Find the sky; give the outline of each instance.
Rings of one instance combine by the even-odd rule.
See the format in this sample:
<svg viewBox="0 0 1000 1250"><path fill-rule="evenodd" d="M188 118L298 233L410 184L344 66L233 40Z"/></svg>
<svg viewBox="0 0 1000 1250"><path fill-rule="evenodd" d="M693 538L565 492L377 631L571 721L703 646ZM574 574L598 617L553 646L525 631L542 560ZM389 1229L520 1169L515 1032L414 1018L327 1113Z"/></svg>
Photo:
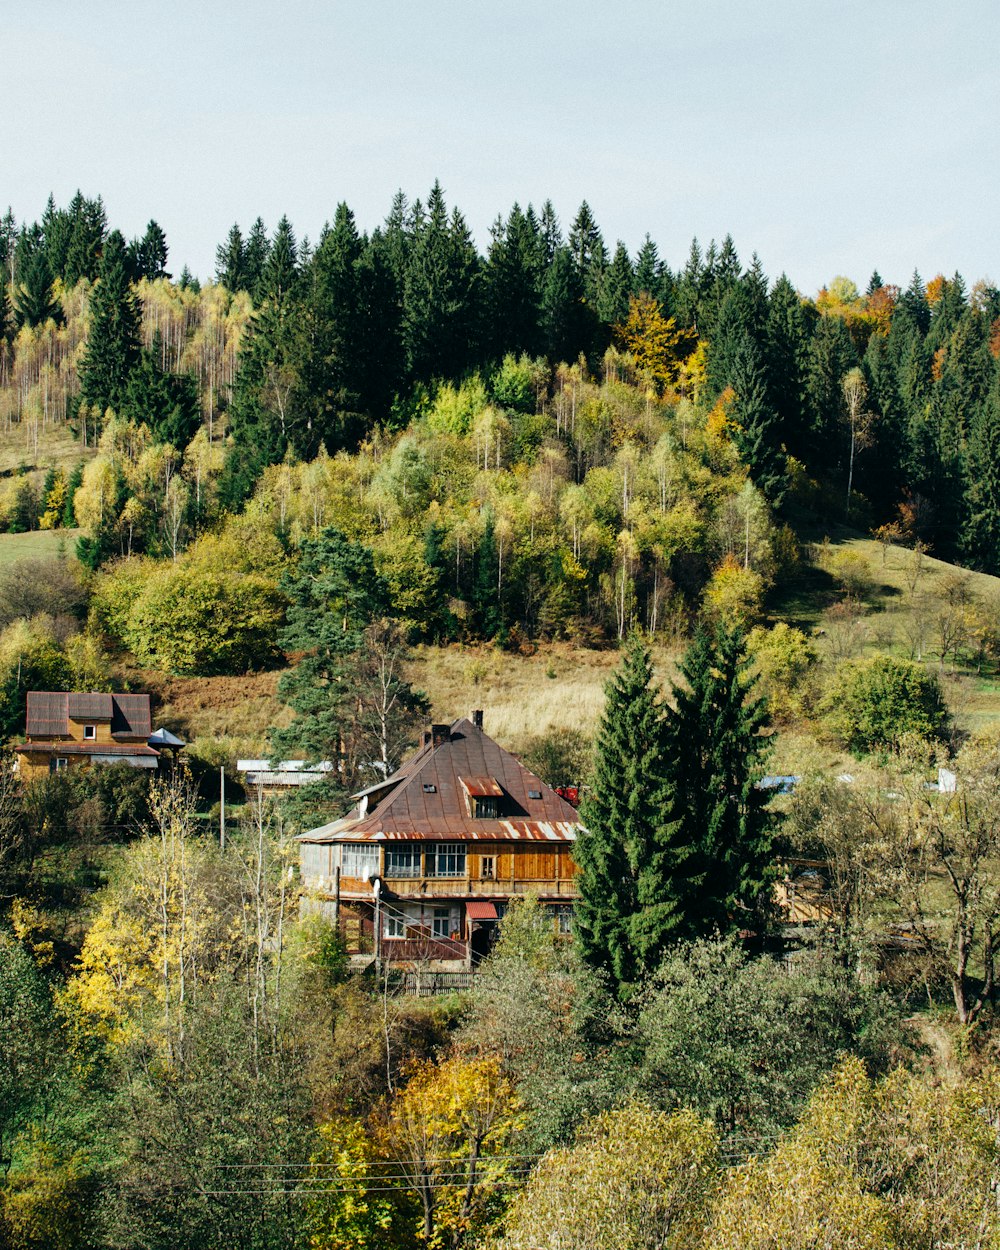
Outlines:
<svg viewBox="0 0 1000 1250"><path fill-rule="evenodd" d="M772 279L783 271L808 295L840 273L864 286L876 267L885 281L907 284L914 269L1000 281L997 237L1000 8L993 0L839 0L705 0L700 1L483 0L268 0L129 0L4 0L3 22L6 125L0 149L0 210L10 204L19 221L39 217L50 192L64 205L76 190L104 198L110 223L133 237L154 217L167 233L170 269L212 277L216 248L235 221L246 229L259 214L271 229L283 213L312 240L345 200L364 231L383 221L396 189L423 198L436 178L485 249L492 221L514 204L552 200L566 230L586 198L609 245L621 238L634 254L648 231L673 269L682 265L695 235L704 243L730 232L745 263L755 251Z"/></svg>

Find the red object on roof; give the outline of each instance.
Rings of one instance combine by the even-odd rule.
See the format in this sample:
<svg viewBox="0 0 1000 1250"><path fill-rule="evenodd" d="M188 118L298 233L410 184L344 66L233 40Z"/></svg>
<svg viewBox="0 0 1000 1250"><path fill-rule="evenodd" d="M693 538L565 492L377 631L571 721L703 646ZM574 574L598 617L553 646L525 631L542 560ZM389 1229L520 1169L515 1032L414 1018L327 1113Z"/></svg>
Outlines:
<svg viewBox="0 0 1000 1250"><path fill-rule="evenodd" d="M466 903L466 911L467 917L471 920L498 920L498 915L495 904L489 901L478 901L470 901Z"/></svg>
<svg viewBox="0 0 1000 1250"><path fill-rule="evenodd" d="M69 721L82 722L110 721L111 735L116 741L145 743L151 733L150 694L111 694L95 692L76 693L39 691L29 691L26 702L26 736L39 739L66 737L70 735Z"/></svg>
<svg viewBox="0 0 1000 1250"><path fill-rule="evenodd" d="M561 786L556 788L556 793L573 807L577 808L580 802L579 787L575 786Z"/></svg>

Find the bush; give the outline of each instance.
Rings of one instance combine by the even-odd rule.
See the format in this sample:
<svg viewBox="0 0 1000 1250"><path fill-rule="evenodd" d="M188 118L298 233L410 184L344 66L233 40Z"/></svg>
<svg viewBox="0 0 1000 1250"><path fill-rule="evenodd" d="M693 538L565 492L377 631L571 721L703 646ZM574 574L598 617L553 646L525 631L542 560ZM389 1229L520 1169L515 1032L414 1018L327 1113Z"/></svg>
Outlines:
<svg viewBox="0 0 1000 1250"><path fill-rule="evenodd" d="M129 614L125 640L141 663L179 674L236 674L268 665L278 655L277 636L283 615L283 599L269 576L228 572L207 576L202 570L168 565L149 578Z"/></svg>
<svg viewBox="0 0 1000 1250"><path fill-rule="evenodd" d="M831 681L824 700L828 722L850 751L861 753L889 747L908 736L927 740L942 739L949 725L949 715L938 680L917 662L880 654L868 659L844 663Z"/></svg>
<svg viewBox="0 0 1000 1250"><path fill-rule="evenodd" d="M706 614L729 625L749 626L760 616L766 587L763 577L752 569L743 568L732 556L727 556L721 565L714 571L705 591L704 600Z"/></svg>
<svg viewBox="0 0 1000 1250"><path fill-rule="evenodd" d="M804 713L811 703L812 688L808 676L817 658L815 649L803 632L782 621L769 630L759 627L752 630L747 638L747 650L756 665L772 718L777 721L787 721Z"/></svg>

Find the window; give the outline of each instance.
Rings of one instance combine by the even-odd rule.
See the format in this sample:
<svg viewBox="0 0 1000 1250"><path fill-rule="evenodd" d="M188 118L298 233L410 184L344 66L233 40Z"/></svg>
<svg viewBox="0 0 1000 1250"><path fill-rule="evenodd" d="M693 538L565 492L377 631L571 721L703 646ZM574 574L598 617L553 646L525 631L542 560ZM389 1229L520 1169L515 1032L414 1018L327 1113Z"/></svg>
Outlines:
<svg viewBox="0 0 1000 1250"><path fill-rule="evenodd" d="M377 873L379 868L379 852L378 847L362 843L358 844L345 843L342 847L342 876L362 880L368 879L369 875Z"/></svg>
<svg viewBox="0 0 1000 1250"><path fill-rule="evenodd" d="M463 843L434 843L428 848L427 857L427 875L439 877L460 877L466 875L466 850Z"/></svg>
<svg viewBox="0 0 1000 1250"><path fill-rule="evenodd" d="M333 875L330 866L330 847L326 845L303 843L300 850L300 864L303 877L310 878L329 877Z"/></svg>
<svg viewBox="0 0 1000 1250"><path fill-rule="evenodd" d="M495 796L476 796L474 799L474 816L481 819L496 819L499 814L499 799Z"/></svg>
<svg viewBox="0 0 1000 1250"><path fill-rule="evenodd" d="M406 934L406 918L403 914L395 913L386 913L384 927L384 936L387 938L405 938Z"/></svg>
<svg viewBox="0 0 1000 1250"><path fill-rule="evenodd" d="M451 924L451 909L446 907L437 907L433 909L432 926L432 934L434 938L448 938L450 934Z"/></svg>
<svg viewBox="0 0 1000 1250"><path fill-rule="evenodd" d="M92 740L96 739L96 725L84 725L84 739L88 740Z"/></svg>
<svg viewBox="0 0 1000 1250"><path fill-rule="evenodd" d="M558 933L563 934L570 934L572 930L572 926L573 908L572 904L556 904L551 909L554 918L556 923Z"/></svg>
<svg viewBox="0 0 1000 1250"><path fill-rule="evenodd" d="M423 793L431 794L435 794L437 791L436 785L431 783L424 783L422 786Z"/></svg>
<svg viewBox="0 0 1000 1250"><path fill-rule="evenodd" d="M421 876L421 849L419 845L404 846L387 848L385 854L385 870L387 878L417 878Z"/></svg>
<svg viewBox="0 0 1000 1250"><path fill-rule="evenodd" d="M528 789L528 798L534 800L540 800L542 796L541 790L537 789Z"/></svg>
<svg viewBox="0 0 1000 1250"><path fill-rule="evenodd" d="M495 877L495 856L484 856L480 859L480 875L483 880L493 880Z"/></svg>
<svg viewBox="0 0 1000 1250"><path fill-rule="evenodd" d="M52 771L62 771L68 769L68 759L65 757L58 757L53 760Z"/></svg>

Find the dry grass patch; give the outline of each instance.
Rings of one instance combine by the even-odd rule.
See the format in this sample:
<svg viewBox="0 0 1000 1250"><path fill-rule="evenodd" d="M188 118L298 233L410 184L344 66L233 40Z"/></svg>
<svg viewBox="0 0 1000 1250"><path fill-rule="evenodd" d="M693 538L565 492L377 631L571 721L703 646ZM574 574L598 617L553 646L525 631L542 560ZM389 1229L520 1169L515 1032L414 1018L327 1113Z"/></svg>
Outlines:
<svg viewBox="0 0 1000 1250"><path fill-rule="evenodd" d="M136 689L149 690L154 696L154 723L167 725L189 741L210 739L224 743L232 757L266 755L268 735L272 727L288 725L291 713L276 695L281 671L257 673L236 677L176 677L149 670L138 670L130 675L130 684Z"/></svg>
<svg viewBox="0 0 1000 1250"><path fill-rule="evenodd" d="M14 473L25 467L42 471L54 466L69 470L80 462L90 458L96 454L96 449L92 447L85 448L67 424L46 427L38 432L37 441L31 423L27 421L0 435L0 474Z"/></svg>

